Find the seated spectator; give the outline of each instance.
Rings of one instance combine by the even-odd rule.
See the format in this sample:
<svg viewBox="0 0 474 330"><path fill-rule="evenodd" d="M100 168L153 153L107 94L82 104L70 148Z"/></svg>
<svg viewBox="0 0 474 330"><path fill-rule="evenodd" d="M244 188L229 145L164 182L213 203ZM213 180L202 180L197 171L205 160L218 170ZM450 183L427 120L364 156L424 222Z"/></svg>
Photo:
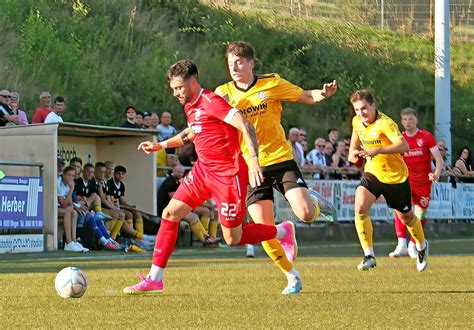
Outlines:
<svg viewBox="0 0 474 330"><path fill-rule="evenodd" d="M459 175L462 175L461 171L457 168L456 167L452 167L448 165L447 156L448 149L444 140L440 139L437 143L437 145L443 160L443 168L441 174L441 176L451 176L450 180L451 182L455 182L455 177ZM434 170L436 166L435 161L433 158L432 162L433 162L432 166L433 170Z"/></svg>
<svg viewBox="0 0 474 330"><path fill-rule="evenodd" d="M136 109L132 106L130 106L126 108L125 112L126 116L126 120L119 126L125 128L141 129L141 126L136 124L135 122L136 114Z"/></svg>
<svg viewBox="0 0 474 330"><path fill-rule="evenodd" d="M107 192L109 200L121 210L125 212L126 221L123 226L123 229L131 228L133 231L131 237L136 243L147 243L145 241L155 242L155 237L153 236L144 235L143 217L140 211L136 207L136 206L128 202L125 198L125 186L123 182L126 172L126 167L119 165L114 168L114 176L107 182L108 188L108 192Z"/></svg>
<svg viewBox="0 0 474 330"><path fill-rule="evenodd" d="M74 168L75 170L75 179L80 178L82 171L82 160L78 157L72 157L70 161L70 166Z"/></svg>
<svg viewBox="0 0 474 330"><path fill-rule="evenodd" d="M12 92L11 95L11 101L10 105L14 114L17 115L20 122L19 125L29 125L27 117L26 112L20 109L19 108L20 96L18 92Z"/></svg>
<svg viewBox="0 0 474 330"><path fill-rule="evenodd" d="M338 140L339 136L339 133L337 128L330 128L327 133L328 133L328 137L327 141L329 141L333 146L333 153L336 151L337 147Z"/></svg>
<svg viewBox="0 0 474 330"><path fill-rule="evenodd" d="M65 169L65 164L64 160L60 157L58 157L57 160L57 171L58 177L62 175L63 173L64 167Z"/></svg>
<svg viewBox="0 0 474 330"><path fill-rule="evenodd" d="M310 151L306 158L308 164L308 168L317 172L313 174L313 179L320 179L324 178L323 173L329 171L330 169L327 164L325 155L324 150L326 141L322 138L317 138L314 143L314 149Z"/></svg>
<svg viewBox="0 0 474 330"><path fill-rule="evenodd" d="M110 237L115 241L125 221L125 213L122 211L107 199L108 186L106 180L106 164L98 161L95 165L94 178L95 190L101 201L102 209L103 212L111 216L112 219L106 223L106 225L110 232Z"/></svg>
<svg viewBox="0 0 474 330"><path fill-rule="evenodd" d="M468 147L464 147L460 150L458 158L455 163L455 168L459 169L462 175L467 176L474 176L474 171L472 170L472 166L470 162L470 150Z"/></svg>
<svg viewBox="0 0 474 330"><path fill-rule="evenodd" d="M144 115L143 112L139 111L137 111L136 114L135 119L135 123L141 127L142 129L143 127L143 119Z"/></svg>
<svg viewBox="0 0 474 330"><path fill-rule="evenodd" d="M332 143L328 141L325 142L324 152L326 159L326 164L327 166L331 166L332 164L332 154L334 153L334 149Z"/></svg>
<svg viewBox="0 0 474 330"><path fill-rule="evenodd" d="M293 149L293 157L294 161L298 164L299 167L304 167L305 163L305 160L303 150L301 145L299 141L300 139L299 133L299 129L297 128L291 128L289 131L288 137L288 141L291 145Z"/></svg>
<svg viewBox="0 0 474 330"><path fill-rule="evenodd" d="M306 141L307 137L307 132L305 128L299 128L299 134L300 138L299 141L302 145L303 143L301 142Z"/></svg>
<svg viewBox="0 0 474 330"><path fill-rule="evenodd" d="M301 145L303 150L303 156L306 157L309 152L308 142L304 140L305 141L301 141Z"/></svg>
<svg viewBox="0 0 474 330"><path fill-rule="evenodd" d="M57 184L58 206L58 213L59 217L62 222L64 230L64 234L66 242L64 248L65 251L76 252L83 252L84 250L83 246L77 241L76 234L76 227L78 214L73 208L72 196L74 189L74 181L75 169L71 167L66 167L63 172L63 175L58 178Z"/></svg>
<svg viewBox="0 0 474 330"><path fill-rule="evenodd" d="M44 123L45 120L47 115L52 111L51 106L51 96L49 92L46 91L41 93L39 98L40 100L40 105L36 110L32 118L32 123L35 124L40 123Z"/></svg>
<svg viewBox="0 0 474 330"><path fill-rule="evenodd" d="M212 245L217 243L216 238L210 236L204 227L202 222L209 223L210 213L209 208L200 206L186 216L181 220L188 223L194 235L202 242L204 246ZM177 190L184 175L184 167L181 165L175 165L171 175L166 178L159 188L157 202L158 200L158 214L161 215ZM205 219L201 222L200 217Z"/></svg>
<svg viewBox="0 0 474 330"><path fill-rule="evenodd" d="M4 90L0 91L0 127L3 126L12 126L19 125L20 121L17 115L15 115L11 107L10 108L11 98L11 93L7 90Z"/></svg>
<svg viewBox="0 0 474 330"><path fill-rule="evenodd" d="M63 121L62 117L61 116L65 108L65 101L63 97L61 96L57 96L54 101L53 107L51 111L49 112L44 121L45 124L52 123L62 123Z"/></svg>
<svg viewBox="0 0 474 330"><path fill-rule="evenodd" d="M158 125L160 124L160 119L159 115L155 112L152 112L150 118L151 116L151 125L154 129L158 129Z"/></svg>
<svg viewBox="0 0 474 330"><path fill-rule="evenodd" d="M146 112L144 112L143 115L143 122L142 127L145 129L156 129L156 126L153 127L152 122L151 116L150 113Z"/></svg>

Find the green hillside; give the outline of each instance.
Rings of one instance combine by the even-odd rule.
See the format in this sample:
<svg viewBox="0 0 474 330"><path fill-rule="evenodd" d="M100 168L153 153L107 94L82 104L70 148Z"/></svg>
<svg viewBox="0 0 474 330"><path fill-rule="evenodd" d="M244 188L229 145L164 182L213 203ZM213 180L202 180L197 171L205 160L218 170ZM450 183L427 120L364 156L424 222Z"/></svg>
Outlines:
<svg viewBox="0 0 474 330"><path fill-rule="evenodd" d="M20 91L22 104L31 118L41 91L50 90L53 96L64 95L67 101L65 120L105 125L116 125L121 123L125 106L132 104L142 111L172 111L177 127L185 126L181 106L173 99L167 86L165 74L169 65L181 58L190 58L198 64L203 85L211 89L228 80L223 54L227 42L236 39L248 41L254 45L260 62L258 72L277 72L290 81L304 88L319 88L323 82L338 79L339 93L321 106L310 107L288 104L284 116L285 126L305 126L313 139L324 134L328 127L336 126L348 134L351 115L347 98L355 88L367 87L373 90L381 110L397 118L400 109L410 105L420 111L421 126L432 130L434 125L434 88L433 39L414 37L333 20L306 20L253 11L240 12L204 5L196 1L176 1L154 0L130 1L2 0L0 4L0 31L4 43L0 50L0 71L3 88ZM459 149L469 134L473 119L474 90L473 77L474 47L472 43L452 44L452 98L454 150Z"/></svg>

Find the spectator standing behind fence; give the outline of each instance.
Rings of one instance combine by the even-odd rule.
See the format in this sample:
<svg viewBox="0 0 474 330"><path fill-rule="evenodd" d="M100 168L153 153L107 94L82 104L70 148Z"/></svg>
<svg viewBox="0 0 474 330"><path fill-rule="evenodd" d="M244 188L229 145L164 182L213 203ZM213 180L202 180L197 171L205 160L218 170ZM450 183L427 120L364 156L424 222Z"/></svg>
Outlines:
<svg viewBox="0 0 474 330"><path fill-rule="evenodd" d="M119 127L136 129L141 129L141 126L135 123L136 115L136 110L133 106L129 106L125 109L126 119Z"/></svg>
<svg viewBox="0 0 474 330"><path fill-rule="evenodd" d="M289 131L288 138L288 142L291 144L292 148L293 156L294 160L298 165L299 167L303 167L305 164L304 154L303 149L300 142L299 143L300 137L300 133L298 128L291 128Z"/></svg>
<svg viewBox="0 0 474 330"><path fill-rule="evenodd" d="M151 124L153 127L153 129L158 129L158 125L160 124L160 120L159 116L156 112L152 112L150 118L151 116Z"/></svg>
<svg viewBox="0 0 474 330"><path fill-rule="evenodd" d="M152 124L151 114L147 112L144 112L143 115L143 120L142 127L145 129L156 129L156 125L154 128Z"/></svg>
<svg viewBox="0 0 474 330"><path fill-rule="evenodd" d="M455 167L460 170L461 174L467 176L474 176L474 171L472 170L472 166L470 156L470 150L468 147L464 147L459 151L459 156L455 163Z"/></svg>
<svg viewBox="0 0 474 330"><path fill-rule="evenodd" d="M27 117L26 112L20 109L19 108L20 96L18 92L12 92L11 95L11 101L10 106L13 112L13 114L18 116L19 121L19 125L29 125Z"/></svg>
<svg viewBox="0 0 474 330"><path fill-rule="evenodd" d="M144 115L143 112L139 111L136 111L135 122L136 124L140 126L140 128L143 128L143 119Z"/></svg>
<svg viewBox="0 0 474 330"><path fill-rule="evenodd" d="M61 116L64 111L65 107L65 101L63 97L61 96L57 96L54 101L54 104L52 110L46 117L44 121L45 124L52 123L62 123L63 121L62 117Z"/></svg>
<svg viewBox="0 0 474 330"><path fill-rule="evenodd" d="M334 148L331 142L327 141L325 143L324 152L326 160L326 165L328 166L332 166L332 156L334 152Z"/></svg>
<svg viewBox="0 0 474 330"><path fill-rule="evenodd" d="M313 179L322 179L323 177L322 173L328 171L328 165L326 161L326 157L324 151L326 141L322 138L317 138L314 143L314 149L310 151L307 157L308 167L309 169L319 171L313 174Z"/></svg>
<svg viewBox="0 0 474 330"><path fill-rule="evenodd" d="M160 133L159 134L159 141L163 141L175 135L176 135L176 130L171 124L171 114L168 112L163 112L162 116L161 117L161 122L157 127Z"/></svg>
<svg viewBox="0 0 474 330"><path fill-rule="evenodd" d="M36 110L32 118L32 122L33 124L44 123L45 120L47 115L52 111L51 104L51 96L49 92L45 91L40 94L39 100L40 98L40 105Z"/></svg>
<svg viewBox="0 0 474 330"><path fill-rule="evenodd" d="M19 125L20 122L17 115L14 114L10 106L11 100L11 93L7 90L4 90L0 91L0 126L10 126Z"/></svg>
<svg viewBox="0 0 474 330"><path fill-rule="evenodd" d="M334 128L330 128L327 133L328 133L328 139L327 139L333 146L333 153L336 151L337 147L338 140L339 136L338 129ZM350 137L349 140L348 142L350 142Z"/></svg>

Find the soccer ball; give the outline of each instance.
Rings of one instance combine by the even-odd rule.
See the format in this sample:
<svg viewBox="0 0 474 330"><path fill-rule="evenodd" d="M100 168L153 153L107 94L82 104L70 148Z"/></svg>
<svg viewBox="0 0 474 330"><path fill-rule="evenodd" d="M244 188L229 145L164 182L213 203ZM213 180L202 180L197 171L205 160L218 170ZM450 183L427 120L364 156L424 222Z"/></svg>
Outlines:
<svg viewBox="0 0 474 330"><path fill-rule="evenodd" d="M84 273L80 269L76 267L67 267L58 272L55 279L55 288L58 295L64 298L81 298L86 291L87 287L87 280Z"/></svg>

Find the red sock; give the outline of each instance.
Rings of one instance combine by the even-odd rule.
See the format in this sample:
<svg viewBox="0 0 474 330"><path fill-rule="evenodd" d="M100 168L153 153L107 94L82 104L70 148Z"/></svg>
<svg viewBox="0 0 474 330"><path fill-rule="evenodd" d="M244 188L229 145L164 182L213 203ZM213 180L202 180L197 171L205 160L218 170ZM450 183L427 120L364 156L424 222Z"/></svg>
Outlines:
<svg viewBox="0 0 474 330"><path fill-rule="evenodd" d="M166 268L167 262L173 251L176 244L177 237L179 228L179 222L175 222L167 220L162 218L160 227L158 231L153 254L152 263L154 265L162 268Z"/></svg>
<svg viewBox="0 0 474 330"><path fill-rule="evenodd" d="M425 227L426 219L427 218L423 217L420 219L423 229ZM415 239L414 241L413 237L410 237L410 241L415 243Z"/></svg>
<svg viewBox="0 0 474 330"><path fill-rule="evenodd" d="M273 239L277 236L277 228L273 225L268 225L251 223L242 227L242 236L240 241L238 245L250 244L254 244Z"/></svg>
<svg viewBox="0 0 474 330"><path fill-rule="evenodd" d="M407 236L407 229L405 225L405 224L402 223L398 216L396 212L394 214L394 222L397 238L406 238Z"/></svg>

